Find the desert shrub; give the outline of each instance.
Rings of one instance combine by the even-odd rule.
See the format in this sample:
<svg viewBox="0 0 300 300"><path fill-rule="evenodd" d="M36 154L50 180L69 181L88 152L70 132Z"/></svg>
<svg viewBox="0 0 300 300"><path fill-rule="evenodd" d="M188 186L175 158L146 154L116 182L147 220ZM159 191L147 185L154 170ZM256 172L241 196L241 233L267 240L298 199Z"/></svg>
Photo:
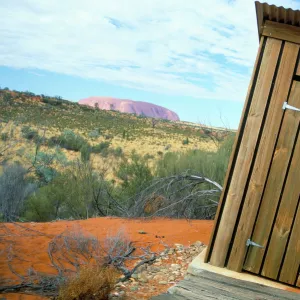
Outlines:
<svg viewBox="0 0 300 300"><path fill-rule="evenodd" d="M146 186L153 178L153 176L147 162L147 160L141 157L133 151L129 160L125 160L120 164L119 168L116 173L117 177L122 181L122 185L124 194L128 197L135 195L140 190Z"/></svg>
<svg viewBox="0 0 300 300"><path fill-rule="evenodd" d="M87 143L83 137L75 133L71 130L66 130L56 139L57 144L64 148L68 150L79 151L83 146L87 144ZM54 141L54 139L51 140Z"/></svg>
<svg viewBox="0 0 300 300"><path fill-rule="evenodd" d="M8 105L12 104L13 102L13 98L11 94L9 93L5 93L3 96L3 102Z"/></svg>
<svg viewBox="0 0 300 300"><path fill-rule="evenodd" d="M110 152L116 157L122 157L123 155L123 149L120 147L118 147L114 149Z"/></svg>
<svg viewBox="0 0 300 300"><path fill-rule="evenodd" d="M5 133L1 133L1 140L3 141L7 141L9 138L9 136L7 132L3 132Z"/></svg>
<svg viewBox="0 0 300 300"><path fill-rule="evenodd" d="M19 148L16 152L16 155L22 157L24 154L26 150L24 147Z"/></svg>
<svg viewBox="0 0 300 300"><path fill-rule="evenodd" d="M144 159L147 160L154 159L155 157L155 156L148 153L147 153L144 155Z"/></svg>
<svg viewBox="0 0 300 300"><path fill-rule="evenodd" d="M30 197L29 197L25 203L25 206L23 216L27 221L44 222L55 220L59 218L63 218L68 215L62 211L64 208L65 198L64 181L59 180L62 178L58 177L50 184L42 187L35 193Z"/></svg>
<svg viewBox="0 0 300 300"><path fill-rule="evenodd" d="M39 151L37 153L28 155L27 157L29 158L32 164L32 169L41 184L49 183L58 174L54 166L58 164L64 167L68 165L69 163L65 155L60 149L59 147L56 147L54 151L49 152Z"/></svg>
<svg viewBox="0 0 300 300"><path fill-rule="evenodd" d="M21 130L23 138L30 140L37 140L39 138L38 131L33 129L29 126L23 126Z"/></svg>
<svg viewBox="0 0 300 300"><path fill-rule="evenodd" d="M188 145L189 143L189 139L187 138L183 140L182 143L184 145Z"/></svg>
<svg viewBox="0 0 300 300"><path fill-rule="evenodd" d="M118 209L115 205L114 199L112 199L114 192L112 183L104 180L103 175L98 173L93 172L90 164L78 161L66 169L64 173L58 175L48 184L42 187L31 197L26 202L26 208L23 216L28 220L33 221L49 221L55 219L66 219L70 218L77 219L83 219L98 215L102 216L113 215L120 215Z"/></svg>
<svg viewBox="0 0 300 300"><path fill-rule="evenodd" d="M98 138L100 136L100 132L99 128L97 128L93 130L88 133L88 136L93 139L94 138Z"/></svg>
<svg viewBox="0 0 300 300"><path fill-rule="evenodd" d="M35 185L27 181L26 178L27 170L21 166L16 164L12 164L14 165L5 166L2 174L0 177L0 219L7 221L17 220L23 207L25 199L36 189Z"/></svg>
<svg viewBox="0 0 300 300"><path fill-rule="evenodd" d="M81 156L81 160L84 162L88 162L90 160L91 148L88 144L84 144L81 148L80 150Z"/></svg>
<svg viewBox="0 0 300 300"><path fill-rule="evenodd" d="M190 150L185 153L175 152L169 152L164 155L157 163L156 170L156 176L161 177L166 177L172 175L180 174L189 170L194 173L203 175L219 183L219 184L223 184L234 139L234 135L229 135L221 145L217 152L212 152L201 150Z"/></svg>
<svg viewBox="0 0 300 300"><path fill-rule="evenodd" d="M172 147L171 144L167 144L169 145L166 145L164 149L167 151L168 150Z"/></svg>
<svg viewBox="0 0 300 300"><path fill-rule="evenodd" d="M109 147L110 146L110 142L103 142L99 143L99 144L92 147L91 152L96 153L102 153L106 151Z"/></svg>
<svg viewBox="0 0 300 300"><path fill-rule="evenodd" d="M104 136L106 140L110 140L114 137L113 136L112 134L108 134Z"/></svg>
<svg viewBox="0 0 300 300"><path fill-rule="evenodd" d="M74 276L71 276L64 285L60 288L59 293L58 300L76 300L87 299L91 300L95 299L100 300L105 300L109 299L110 294L114 288L118 275L118 273L112 268L108 268L96 266L84 266L80 269L79 273Z"/></svg>

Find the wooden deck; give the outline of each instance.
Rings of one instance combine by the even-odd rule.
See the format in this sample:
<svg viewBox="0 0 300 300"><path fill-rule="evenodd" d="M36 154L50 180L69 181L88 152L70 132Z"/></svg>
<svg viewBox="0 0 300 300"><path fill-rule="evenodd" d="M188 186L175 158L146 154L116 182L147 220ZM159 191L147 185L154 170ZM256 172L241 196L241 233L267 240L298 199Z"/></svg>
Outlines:
<svg viewBox="0 0 300 300"><path fill-rule="evenodd" d="M269 287L259 284L235 279L204 270L196 276L192 275L187 275L187 277L169 290L169 293L151 298L151 300L196 300L208 299L213 300L213 299L220 300L276 300L300 300L300 294Z"/></svg>

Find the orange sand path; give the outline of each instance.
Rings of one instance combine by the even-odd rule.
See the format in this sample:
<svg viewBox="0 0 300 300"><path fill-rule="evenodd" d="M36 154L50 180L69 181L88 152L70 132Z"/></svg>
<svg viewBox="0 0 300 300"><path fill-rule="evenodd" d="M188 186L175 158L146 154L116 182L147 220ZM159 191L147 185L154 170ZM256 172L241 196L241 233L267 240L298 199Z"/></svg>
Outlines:
<svg viewBox="0 0 300 300"><path fill-rule="evenodd" d="M149 220L136 219L132 220L108 217L106 218L95 218L86 220L74 221L61 221L45 223L22 223L20 227L10 224L6 224L7 228L12 231L13 235L9 238L9 242L0 244L0 250L8 246L12 241L14 251L22 260L18 259L14 259L13 267L19 272L24 274L30 266L41 272L53 272L47 254L47 249L49 241L56 235L61 233L67 229L71 230L79 226L85 231L95 236L100 240L105 239L108 235L112 235L121 230L128 234L131 241L138 246L143 246L150 245L156 249L163 242L171 246L175 243L180 243L187 246L197 241L201 241L206 244L209 242L209 238L213 227L213 221L197 220L193 221L187 220L173 220L160 218ZM2 254L0 257L0 279L14 278L7 266L6 255ZM10 295L8 299L34 299L24 295L20 298L16 296ZM40 232L50 236L42 236L34 231ZM147 234L140 234L141 230ZM27 228L32 230L25 230Z"/></svg>
<svg viewBox="0 0 300 300"><path fill-rule="evenodd" d="M11 230L12 236L8 237L9 241L4 243L0 240L0 252L11 243L15 252L24 261L16 259L13 265L18 272L24 273L30 266L41 272L50 272L54 270L49 265L50 263L47 254L47 249L49 241L56 235L61 233L66 230L71 230L79 226L85 231L95 236L100 240L104 239L109 235L117 233L120 229L129 235L130 240L136 245L141 246L151 245L154 248L160 247L162 242L170 246L179 243L187 246L199 240L208 245L213 226L213 221L199 220L173 220L161 218L149 220L137 219L133 220L109 217L104 218L95 218L86 220L74 221L60 221L45 223L22 223L20 227L10 224L5 224L7 229ZM0 280L11 278L13 277L7 265L7 259L4 251L0 257ZM16 294L1 295L12 300L32 300L43 299L39 297ZM288 290L295 291L295 289L287 288ZM36 232L40 232L45 235L43 236ZM0 228L0 234L4 234ZM145 234L138 233L145 232Z"/></svg>

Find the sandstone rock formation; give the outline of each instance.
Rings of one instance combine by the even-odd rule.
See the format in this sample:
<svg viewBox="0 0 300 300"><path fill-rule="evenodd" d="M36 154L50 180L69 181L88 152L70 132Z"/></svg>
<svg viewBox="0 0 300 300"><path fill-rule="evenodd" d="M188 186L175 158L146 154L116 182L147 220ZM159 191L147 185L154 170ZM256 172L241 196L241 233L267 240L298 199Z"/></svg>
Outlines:
<svg viewBox="0 0 300 300"><path fill-rule="evenodd" d="M138 115L143 115L149 117L165 119L173 121L179 121L179 116L174 112L170 110L160 106L151 103L139 101L106 97L90 97L81 100L80 99L78 103L82 105L87 105L93 107L98 106L99 109L108 110L116 110L125 113L134 113Z"/></svg>

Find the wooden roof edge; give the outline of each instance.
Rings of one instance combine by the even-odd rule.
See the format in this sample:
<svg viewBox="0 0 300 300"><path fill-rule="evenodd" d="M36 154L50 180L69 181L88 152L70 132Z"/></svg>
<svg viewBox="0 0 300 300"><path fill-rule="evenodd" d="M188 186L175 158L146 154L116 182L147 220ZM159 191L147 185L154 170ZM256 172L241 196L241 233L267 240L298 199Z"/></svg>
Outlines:
<svg viewBox="0 0 300 300"><path fill-rule="evenodd" d="M300 10L294 10L290 8L285 8L282 6L279 7L275 5L270 5L267 3L262 3L258 1L255 1L255 3L256 13L259 39L262 33L264 22L267 20L271 21L290 25L298 27L300 27Z"/></svg>

